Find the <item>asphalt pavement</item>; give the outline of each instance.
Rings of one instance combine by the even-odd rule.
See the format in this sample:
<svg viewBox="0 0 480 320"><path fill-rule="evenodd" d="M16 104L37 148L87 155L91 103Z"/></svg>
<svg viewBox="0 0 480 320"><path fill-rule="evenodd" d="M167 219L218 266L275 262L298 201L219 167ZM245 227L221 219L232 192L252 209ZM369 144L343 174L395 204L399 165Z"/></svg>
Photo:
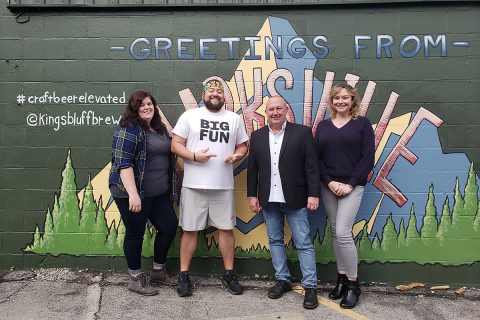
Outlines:
<svg viewBox="0 0 480 320"><path fill-rule="evenodd" d="M130 292L126 288L128 278L126 274L112 271L106 272L93 272L88 270L58 269L33 269L17 270L13 269L0 271L0 319L70 319L103 319L107 320L132 319L144 320L151 319L283 319L287 320L300 319L384 319L392 320L421 319L439 320L444 319L480 319L480 289L467 287L462 295L454 292L460 288L453 287L445 290L431 290L430 286L403 291L397 290L393 284L364 283L362 287L363 292L357 307L351 310L340 309L337 301L330 301L327 296L332 283L321 282L318 286L319 307L314 310L307 310L302 307L303 291L300 286L276 300L269 299L266 294L268 287L274 284L272 280L256 278L252 279L239 278L245 287L244 294L237 296L229 294L221 285L219 278L212 276L191 275L194 285L194 295L186 298L178 297L174 286L162 286L158 295L147 297Z"/></svg>

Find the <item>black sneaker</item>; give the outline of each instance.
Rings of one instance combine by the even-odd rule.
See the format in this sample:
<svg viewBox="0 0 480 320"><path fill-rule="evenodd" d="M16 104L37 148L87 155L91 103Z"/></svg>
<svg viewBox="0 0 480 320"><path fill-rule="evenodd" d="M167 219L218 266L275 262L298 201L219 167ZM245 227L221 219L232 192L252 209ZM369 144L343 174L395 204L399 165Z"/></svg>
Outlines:
<svg viewBox="0 0 480 320"><path fill-rule="evenodd" d="M228 292L234 295L239 295L243 293L243 286L239 284L238 280L235 274L231 271L225 271L225 272L222 278L222 283L228 290Z"/></svg>
<svg viewBox="0 0 480 320"><path fill-rule="evenodd" d="M268 290L268 297L272 299L277 299L281 297L287 292L291 291L292 289L291 283L285 280L277 280L274 285Z"/></svg>
<svg viewBox="0 0 480 320"><path fill-rule="evenodd" d="M192 294L192 286L191 281L190 281L188 272L180 272L178 279L177 288L177 292L180 297L184 297L191 296Z"/></svg>

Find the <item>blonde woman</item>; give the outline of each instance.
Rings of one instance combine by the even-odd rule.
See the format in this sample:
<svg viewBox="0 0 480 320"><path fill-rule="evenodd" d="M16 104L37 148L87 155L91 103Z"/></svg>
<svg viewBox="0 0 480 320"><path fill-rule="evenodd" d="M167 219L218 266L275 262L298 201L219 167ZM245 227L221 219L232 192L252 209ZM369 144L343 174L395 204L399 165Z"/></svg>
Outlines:
<svg viewBox="0 0 480 320"><path fill-rule="evenodd" d="M342 299L339 305L343 308L353 308L357 304L361 291L357 276L358 257L352 234L354 221L361 202L368 175L374 164L374 135L370 121L366 118L359 116L360 98L356 90L347 84L339 84L332 89L329 100L330 108L330 118L321 122L318 127L315 136L315 140L319 161L321 180L321 190L322 200L332 227L334 252L336 258L338 274L337 283L335 287L329 295L331 299Z"/></svg>

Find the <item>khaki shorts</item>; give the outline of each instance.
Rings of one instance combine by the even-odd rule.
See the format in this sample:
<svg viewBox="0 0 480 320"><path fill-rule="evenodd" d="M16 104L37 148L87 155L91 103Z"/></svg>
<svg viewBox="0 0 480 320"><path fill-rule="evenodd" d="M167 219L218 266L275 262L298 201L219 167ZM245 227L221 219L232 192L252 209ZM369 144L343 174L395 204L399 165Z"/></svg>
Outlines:
<svg viewBox="0 0 480 320"><path fill-rule="evenodd" d="M235 226L236 222L234 202L234 190L198 189L182 187L180 202L180 207L179 224L182 229L186 231L195 231L204 230L207 224L221 230L232 230Z"/></svg>

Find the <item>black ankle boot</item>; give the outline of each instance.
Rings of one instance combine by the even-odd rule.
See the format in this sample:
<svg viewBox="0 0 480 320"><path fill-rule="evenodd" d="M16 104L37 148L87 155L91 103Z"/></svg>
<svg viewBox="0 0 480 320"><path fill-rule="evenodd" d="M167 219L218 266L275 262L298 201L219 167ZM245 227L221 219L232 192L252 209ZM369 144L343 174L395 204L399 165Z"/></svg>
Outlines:
<svg viewBox="0 0 480 320"><path fill-rule="evenodd" d="M346 275L344 274L338 274L336 285L333 290L329 293L329 298L333 300L336 300L341 298L346 294L348 285L348 279Z"/></svg>
<svg viewBox="0 0 480 320"><path fill-rule="evenodd" d="M355 281L348 280L348 288L347 292L343 298L340 303L341 308L349 309L354 308L358 301L361 292L360 285L358 281L359 280Z"/></svg>

